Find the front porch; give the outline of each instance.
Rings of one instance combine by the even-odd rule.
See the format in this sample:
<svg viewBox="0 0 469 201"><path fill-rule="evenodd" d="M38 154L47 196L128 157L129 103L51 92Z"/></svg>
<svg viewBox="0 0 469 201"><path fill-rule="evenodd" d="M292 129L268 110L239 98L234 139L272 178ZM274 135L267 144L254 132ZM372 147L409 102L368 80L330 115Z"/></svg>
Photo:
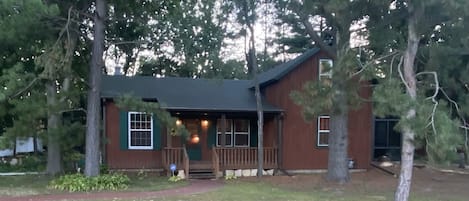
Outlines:
<svg viewBox="0 0 469 201"><path fill-rule="evenodd" d="M169 168L171 164L175 164L178 170L184 170L184 173L191 178L195 178L200 176L215 177L215 178L222 172L226 170L247 169L257 169L258 161L258 147L212 147L210 160L191 160L185 146L172 148L167 147L163 148L162 157L164 169L166 170L168 174L172 171ZM263 147L263 169L278 169L278 148L274 147Z"/></svg>
<svg viewBox="0 0 469 201"><path fill-rule="evenodd" d="M185 175L194 176L190 173L210 173L216 176L221 172L228 170L238 170L257 169L258 163L258 132L257 121L254 114L245 115L207 114L199 114L189 115L182 113L176 113L175 116L178 116L177 124L185 126L189 133L189 136L172 135L169 129L166 129L165 139L166 144L162 150L162 163L163 169L170 173L169 168L171 164L175 164L178 170L184 170ZM265 123L263 129L263 169L278 169L280 162L279 150L280 144L280 128L281 120L276 115L270 114L265 119Z"/></svg>

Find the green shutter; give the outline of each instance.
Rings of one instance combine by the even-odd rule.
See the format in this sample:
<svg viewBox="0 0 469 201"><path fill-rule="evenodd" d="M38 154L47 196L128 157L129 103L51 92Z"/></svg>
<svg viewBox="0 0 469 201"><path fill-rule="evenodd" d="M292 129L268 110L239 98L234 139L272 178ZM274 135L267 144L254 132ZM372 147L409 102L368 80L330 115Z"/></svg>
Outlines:
<svg viewBox="0 0 469 201"><path fill-rule="evenodd" d="M162 149L161 148L161 124L158 118L153 113L153 146L154 150Z"/></svg>
<svg viewBox="0 0 469 201"><path fill-rule="evenodd" d="M250 147L257 147L258 145L258 131L257 120L253 119L254 120L250 120Z"/></svg>
<svg viewBox="0 0 469 201"><path fill-rule="evenodd" d="M120 132L119 137L120 149L123 150L127 150L128 148L128 112L124 111L120 111L119 114L119 126Z"/></svg>
<svg viewBox="0 0 469 201"><path fill-rule="evenodd" d="M209 120L209 127L207 133L207 144L209 148L211 148L216 145L216 126L217 120L215 119L211 119L213 120Z"/></svg>

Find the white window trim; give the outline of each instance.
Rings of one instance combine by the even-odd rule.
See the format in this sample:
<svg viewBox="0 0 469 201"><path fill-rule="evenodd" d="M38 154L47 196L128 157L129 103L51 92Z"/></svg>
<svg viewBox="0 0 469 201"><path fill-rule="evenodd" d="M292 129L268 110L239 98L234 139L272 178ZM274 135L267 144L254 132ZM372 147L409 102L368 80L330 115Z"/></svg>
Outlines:
<svg viewBox="0 0 469 201"><path fill-rule="evenodd" d="M318 73L319 79L320 81L322 77L328 77L330 80L332 77L332 72L333 64L333 60L331 59L319 59ZM326 73L322 73L321 70L321 64L324 62L326 62L330 64L331 68L331 70L330 71Z"/></svg>
<svg viewBox="0 0 469 201"><path fill-rule="evenodd" d="M250 138L251 134L250 127L250 121L247 119L238 119L236 120L244 120L248 122L248 132L235 132L234 127L234 122L236 119L226 119L228 121L232 121L231 126L231 132L225 132L225 134L231 134L231 144L227 145L224 146L227 147L250 147ZM243 134L248 135L248 140L247 145L236 145L235 140L235 135L237 134ZM217 125L216 145L217 147L221 147L221 146L218 142L219 135L221 135L221 132L218 131L219 125Z"/></svg>
<svg viewBox="0 0 469 201"><path fill-rule="evenodd" d="M151 145L149 146L132 146L131 143L131 131L148 131L148 129L131 129L131 115L134 114L147 114L144 112L139 112L131 111L129 112L128 113L128 122L127 120L128 126L128 149L137 150L149 150L153 149L154 136L153 135L153 115L149 116L152 118L150 118L151 124L150 123L151 129L150 128L151 133L150 135L151 137Z"/></svg>
<svg viewBox="0 0 469 201"><path fill-rule="evenodd" d="M325 119L325 118L329 119L330 122L330 116L328 115L320 115L322 116L318 116L317 121L317 146L320 147L328 147L328 143L326 144L321 144L320 141L321 141L320 139L321 133L327 133L328 137L330 133L330 129L328 130L321 130L320 121L321 119Z"/></svg>

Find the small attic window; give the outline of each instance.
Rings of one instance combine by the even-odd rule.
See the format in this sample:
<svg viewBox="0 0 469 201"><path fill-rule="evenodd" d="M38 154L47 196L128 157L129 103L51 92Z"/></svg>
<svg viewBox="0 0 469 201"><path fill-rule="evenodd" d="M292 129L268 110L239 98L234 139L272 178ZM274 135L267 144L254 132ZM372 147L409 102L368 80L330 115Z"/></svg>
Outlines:
<svg viewBox="0 0 469 201"><path fill-rule="evenodd" d="M324 81L322 82L330 83L331 77L332 79L332 74L333 60L331 59L320 59L319 62L319 80Z"/></svg>

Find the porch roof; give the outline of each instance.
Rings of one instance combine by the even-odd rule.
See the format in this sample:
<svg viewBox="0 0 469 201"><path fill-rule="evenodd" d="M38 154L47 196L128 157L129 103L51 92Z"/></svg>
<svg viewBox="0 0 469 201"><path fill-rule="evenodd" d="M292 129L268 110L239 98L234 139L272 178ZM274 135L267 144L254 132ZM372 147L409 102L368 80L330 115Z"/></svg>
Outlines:
<svg viewBox="0 0 469 201"><path fill-rule="evenodd" d="M101 98L115 98L124 95L129 95L148 100L154 100L159 102L165 109L177 111L192 111L223 112L256 112L256 102L253 89L250 89L252 83L251 80L236 80L214 79L199 79L172 77L159 78L148 76L134 76L132 77L119 75L117 76L102 76ZM263 108L264 112L280 112L283 110L267 102L264 97L263 102Z"/></svg>

